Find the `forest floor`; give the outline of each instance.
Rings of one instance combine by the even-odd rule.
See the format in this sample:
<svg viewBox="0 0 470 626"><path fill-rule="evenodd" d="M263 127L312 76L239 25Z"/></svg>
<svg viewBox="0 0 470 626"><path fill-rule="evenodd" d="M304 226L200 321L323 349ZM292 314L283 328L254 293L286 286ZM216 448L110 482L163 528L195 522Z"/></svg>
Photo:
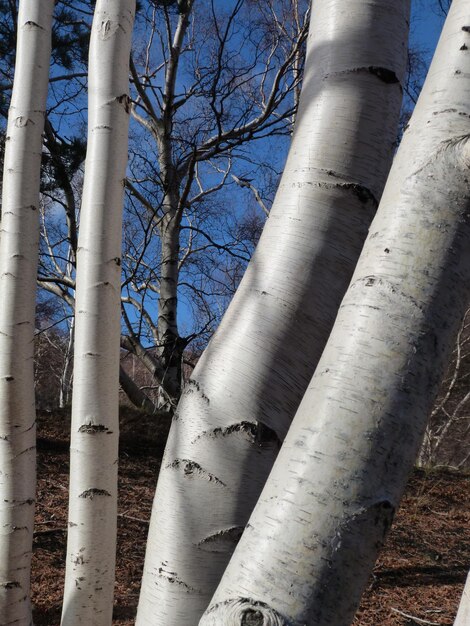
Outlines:
<svg viewBox="0 0 470 626"><path fill-rule="evenodd" d="M470 562L470 476L442 470L429 472L415 471L411 477L403 500L387 542L374 570L353 626L391 626L452 625ZM114 624L118 626L131 626L134 622L144 557L146 536L157 474L169 425L124 409L121 416L121 425L117 579L115 591ZM69 427L69 418L64 411L52 414L42 413L38 416L38 500L34 541L33 584L34 622L36 626L59 626L66 546Z"/></svg>

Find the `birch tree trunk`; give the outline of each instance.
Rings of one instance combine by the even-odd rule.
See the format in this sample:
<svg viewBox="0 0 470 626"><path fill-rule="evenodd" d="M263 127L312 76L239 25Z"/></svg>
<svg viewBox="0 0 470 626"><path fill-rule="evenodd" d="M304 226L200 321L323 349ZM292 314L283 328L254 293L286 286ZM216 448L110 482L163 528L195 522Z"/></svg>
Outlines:
<svg viewBox="0 0 470 626"><path fill-rule="evenodd" d="M470 574L469 572L466 582L459 607L454 626L467 626L470 622Z"/></svg>
<svg viewBox="0 0 470 626"><path fill-rule="evenodd" d="M245 624L248 614L252 624L302 626L349 626L377 554L398 505L408 473L414 461L448 356L470 295L470 187L470 0L454 0L427 81L392 167L382 201L326 347L282 449L240 543L200 626Z"/></svg>
<svg viewBox="0 0 470 626"><path fill-rule="evenodd" d="M0 552L0 618L2 625L17 624L24 626L31 623L30 586L30 572L34 518L36 445L34 385L34 320L39 234L39 193L42 138L45 116L51 48L51 34L54 0L21 0L19 5L16 68L7 129L4 161L0 263Z"/></svg>
<svg viewBox="0 0 470 626"><path fill-rule="evenodd" d="M137 625L194 626L205 609L254 506L324 346L380 198L392 155L401 98L401 85L405 64L409 1L353 0L346 7L341 0L317 0L313 5L305 77L292 145L278 193L260 242L239 289L221 325L193 373L180 402L170 434L155 496L137 620Z"/></svg>
<svg viewBox="0 0 470 626"><path fill-rule="evenodd" d="M82 625L111 625L115 564L117 501L118 415L120 331L120 266L123 194L127 160L129 108L128 83L130 47L136 0L97 0L93 22L89 58L89 112L88 141L77 262L76 309L74 367L72 406L70 488L67 557L62 626Z"/></svg>

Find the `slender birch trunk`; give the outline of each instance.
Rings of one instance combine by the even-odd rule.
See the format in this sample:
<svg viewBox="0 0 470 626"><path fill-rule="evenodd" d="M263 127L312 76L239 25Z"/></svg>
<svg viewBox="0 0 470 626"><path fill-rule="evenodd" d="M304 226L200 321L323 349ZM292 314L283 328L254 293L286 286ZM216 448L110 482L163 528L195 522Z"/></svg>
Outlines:
<svg viewBox="0 0 470 626"><path fill-rule="evenodd" d="M468 626L470 623L470 574L469 572L466 582L459 607L454 626Z"/></svg>
<svg viewBox="0 0 470 626"><path fill-rule="evenodd" d="M161 470L152 515L137 621L137 625L194 626L207 606L260 493L326 341L380 198L391 160L401 100L401 83L405 65L409 1L351 0L346 7L342 0L316 0L313 5L304 83L292 145L278 193L258 247L240 287L220 327L192 375L177 409Z"/></svg>
<svg viewBox="0 0 470 626"><path fill-rule="evenodd" d="M66 572L62 626L75 626L79 624L102 626L111 624L115 565L117 501L118 416L120 331L120 267L123 193L127 159L129 110L128 81L130 48L136 0L97 0L93 22L89 58L89 112L88 141L77 262L76 310L72 413L69 521Z"/></svg>
<svg viewBox="0 0 470 626"><path fill-rule="evenodd" d="M470 0L454 0L427 80L392 168L381 204L323 355L257 506L201 625L241 626L249 614L253 624L296 626L349 626L377 554L390 525L419 446L458 327L468 305L470 293L470 49Z"/></svg>
<svg viewBox="0 0 470 626"><path fill-rule="evenodd" d="M34 322L39 233L39 195L42 136L45 118L51 45L51 35L54 0L21 0L19 7L16 67L7 129L4 161L2 226L0 254L0 530L0 620L2 625L17 624L23 626L31 624L30 581L36 478L35 474L36 450L34 379Z"/></svg>

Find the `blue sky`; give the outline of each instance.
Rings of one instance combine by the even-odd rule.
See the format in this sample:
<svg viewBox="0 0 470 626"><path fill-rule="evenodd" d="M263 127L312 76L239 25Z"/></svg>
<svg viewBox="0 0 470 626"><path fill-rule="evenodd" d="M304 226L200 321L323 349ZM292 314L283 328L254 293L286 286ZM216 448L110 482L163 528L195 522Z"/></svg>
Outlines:
<svg viewBox="0 0 470 626"><path fill-rule="evenodd" d="M430 60L437 43L444 21L444 16L438 12L437 5L437 0L414 0L412 3L412 13L410 35L410 44L415 45L427 51L429 60Z"/></svg>

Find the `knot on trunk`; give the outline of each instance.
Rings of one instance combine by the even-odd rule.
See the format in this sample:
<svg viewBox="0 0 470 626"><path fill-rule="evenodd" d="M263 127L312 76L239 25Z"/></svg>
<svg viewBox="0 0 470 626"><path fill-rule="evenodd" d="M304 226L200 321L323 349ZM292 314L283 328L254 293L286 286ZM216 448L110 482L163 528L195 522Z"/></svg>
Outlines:
<svg viewBox="0 0 470 626"><path fill-rule="evenodd" d="M296 624L289 622L276 611L263 602L253 600L245 598L229 600L216 604L209 608L201 620L198 626L218 626L223 623L226 626L301 626L300 624Z"/></svg>

